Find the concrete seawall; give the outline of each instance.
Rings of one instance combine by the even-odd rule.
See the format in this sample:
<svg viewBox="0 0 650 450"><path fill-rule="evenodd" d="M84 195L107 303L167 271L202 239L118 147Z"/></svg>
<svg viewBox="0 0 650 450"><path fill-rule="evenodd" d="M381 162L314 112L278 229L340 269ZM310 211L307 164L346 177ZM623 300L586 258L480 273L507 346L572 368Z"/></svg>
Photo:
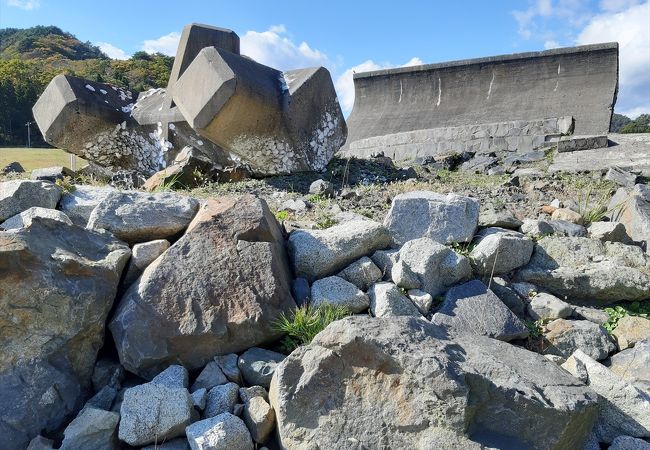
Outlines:
<svg viewBox="0 0 650 450"><path fill-rule="evenodd" d="M356 96L353 109L348 121L349 134L345 149L358 140L418 130L521 120L530 121L553 117L572 116L575 121L574 133L584 135L608 133L618 85L618 43L601 44L499 56L354 74Z"/></svg>

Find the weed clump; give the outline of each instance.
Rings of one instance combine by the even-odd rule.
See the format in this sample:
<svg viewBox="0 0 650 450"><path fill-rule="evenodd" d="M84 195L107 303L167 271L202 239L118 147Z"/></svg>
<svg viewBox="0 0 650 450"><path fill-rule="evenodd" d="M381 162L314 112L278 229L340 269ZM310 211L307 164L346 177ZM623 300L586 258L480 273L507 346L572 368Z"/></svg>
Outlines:
<svg viewBox="0 0 650 450"><path fill-rule="evenodd" d="M282 343L283 350L288 354L300 346L309 344L316 335L334 321L339 320L352 314L350 310L341 306L324 305L316 308L305 306L301 306L288 314L282 313L273 324L274 329L285 334Z"/></svg>

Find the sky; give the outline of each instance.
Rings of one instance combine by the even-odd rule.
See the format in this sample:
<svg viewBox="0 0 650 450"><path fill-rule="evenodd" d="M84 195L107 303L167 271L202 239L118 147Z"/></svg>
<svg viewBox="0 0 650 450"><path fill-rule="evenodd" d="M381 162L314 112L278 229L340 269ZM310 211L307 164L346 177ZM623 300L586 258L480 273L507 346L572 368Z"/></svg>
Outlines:
<svg viewBox="0 0 650 450"><path fill-rule="evenodd" d="M0 0L0 27L24 28L36 25L55 25L85 41L97 44L109 57L123 59L140 50L174 55L183 25L194 22L233 29L241 37L241 52L264 64L283 70L322 65L330 70L344 113L350 113L354 100L353 73L392 67L440 62L593 43L616 41L620 44L619 92L616 111L634 118L642 113L650 113L650 0L488 0L444 2L403 0L362 2L335 0L319 2L284 1L159 0L155 1L141 0Z"/></svg>

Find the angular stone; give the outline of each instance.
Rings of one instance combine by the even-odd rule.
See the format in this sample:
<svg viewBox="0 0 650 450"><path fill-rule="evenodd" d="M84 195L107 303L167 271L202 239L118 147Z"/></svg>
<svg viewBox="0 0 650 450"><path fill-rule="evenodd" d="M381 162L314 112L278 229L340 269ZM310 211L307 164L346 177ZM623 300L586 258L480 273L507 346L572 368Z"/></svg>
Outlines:
<svg viewBox="0 0 650 450"><path fill-rule="evenodd" d="M618 353L614 354L611 358L609 368L612 372L619 376L627 382L632 384L639 389L650 396L650 338L636 343L634 347L626 349Z"/></svg>
<svg viewBox="0 0 650 450"><path fill-rule="evenodd" d="M54 184L40 181L20 180L13 180L0 183L0 223L32 207L39 207L51 209L55 209L58 202L61 197L62 189L58 186Z"/></svg>
<svg viewBox="0 0 650 450"><path fill-rule="evenodd" d="M239 356L238 366L246 382L250 385L258 385L268 389L274 372L277 366L286 356L282 354L256 347L252 347Z"/></svg>
<svg viewBox="0 0 650 450"><path fill-rule="evenodd" d="M171 388L185 388L187 389L189 381L189 375L187 370L183 366L177 365L171 365L153 378L150 383L160 385Z"/></svg>
<svg viewBox="0 0 650 450"><path fill-rule="evenodd" d="M91 214L94 209L109 193L114 191L114 188L106 186L75 185L74 191L64 192L59 203L59 209L67 215L74 224L84 227L86 227Z"/></svg>
<svg viewBox="0 0 650 450"><path fill-rule="evenodd" d="M98 391L106 386L110 386L114 388L119 389L124 378L124 369L119 363L111 359L105 358L100 358L95 364L92 376L92 383L94 391Z"/></svg>
<svg viewBox="0 0 650 450"><path fill-rule="evenodd" d="M491 282L488 286L494 293L515 315L521 319L523 319L525 314L526 306L522 299L507 281L502 278L496 277L491 279Z"/></svg>
<svg viewBox="0 0 650 450"><path fill-rule="evenodd" d="M392 266L391 277L392 281L400 288L408 290L413 289L417 289L421 287L421 283L419 278L409 267L404 260L399 260Z"/></svg>
<svg viewBox="0 0 650 450"><path fill-rule="evenodd" d="M68 177L73 177L76 175L74 171L66 167L58 166L53 167L41 168L32 170L31 177L29 177L33 180L45 181L49 182L54 183L58 180L62 180Z"/></svg>
<svg viewBox="0 0 650 450"><path fill-rule="evenodd" d="M204 413L204 418L213 417L225 413L233 413L234 407L238 400L239 385L231 382L213 387L208 391Z"/></svg>
<svg viewBox="0 0 650 450"><path fill-rule="evenodd" d="M311 287L311 301L310 306L317 308L324 305L339 306L347 308L351 313L358 313L368 309L369 305L369 301L368 296L355 285L337 276L331 276L315 281Z"/></svg>
<svg viewBox="0 0 650 450"><path fill-rule="evenodd" d="M169 248L170 244L166 239L159 239L157 240L140 243L133 245L132 250L132 254L124 277L123 284L127 286L134 282L151 263Z"/></svg>
<svg viewBox="0 0 650 450"><path fill-rule="evenodd" d="M111 232L118 238L131 244L172 237L185 230L191 221L199 207L198 201L193 198L172 193L164 193L148 194L140 192L119 192L115 191L108 194L97 206L92 212L88 222L88 229L104 229Z"/></svg>
<svg viewBox="0 0 650 450"><path fill-rule="evenodd" d="M632 241L628 235L623 224L619 222L592 222L588 228L588 234L590 238L603 241L618 242L631 245Z"/></svg>
<svg viewBox="0 0 650 450"><path fill-rule="evenodd" d="M368 291L368 295L370 299L370 310L373 316L378 317L409 316L421 317L419 310L408 297L404 296L400 290L395 284L387 282L380 282L373 285Z"/></svg>
<svg viewBox="0 0 650 450"><path fill-rule="evenodd" d="M304 278L299 278L293 279L291 287L291 291L297 306L307 305L311 299L311 289L308 281Z"/></svg>
<svg viewBox="0 0 650 450"><path fill-rule="evenodd" d="M560 140L557 143L557 151L561 153L588 150L608 147L608 140L607 135L572 135L570 136L562 136Z"/></svg>
<svg viewBox="0 0 650 450"><path fill-rule="evenodd" d="M228 378L226 377L216 361L209 361L201 372L193 384L190 390L192 392L203 388L208 390L215 386L216 386L228 383Z"/></svg>
<svg viewBox="0 0 650 450"><path fill-rule="evenodd" d="M200 411L202 411L205 409L207 401L207 392L208 392L206 388L201 388L192 392L191 394L193 406Z"/></svg>
<svg viewBox="0 0 650 450"><path fill-rule="evenodd" d="M637 181L638 177L636 174L627 171L619 167L614 166L609 168L605 176L605 180L611 181L623 187L633 188Z"/></svg>
<svg viewBox="0 0 650 450"><path fill-rule="evenodd" d="M451 249L429 238L420 238L408 242L401 247L399 254L399 259L419 280L419 289L428 293L433 296L437 296L459 282L471 277L471 266L467 257L458 254Z"/></svg>
<svg viewBox="0 0 650 450"><path fill-rule="evenodd" d="M35 217L43 218L61 222L68 225L72 225L72 223L68 217L62 212L57 210L38 207L32 207L8 219L2 223L0 223L0 228L4 228L6 230L12 230L29 227Z"/></svg>
<svg viewBox="0 0 650 450"><path fill-rule="evenodd" d="M228 413L224 413L217 416L194 423L186 428L187 439L192 450L254 450L254 445L249 432L245 424L240 418Z"/></svg>
<svg viewBox="0 0 650 450"><path fill-rule="evenodd" d="M587 237L587 231L585 227L565 220L552 220L548 222L552 227L554 231L554 234L559 236L578 237Z"/></svg>
<svg viewBox="0 0 650 450"><path fill-rule="evenodd" d="M309 189L309 193L313 195L319 195L327 197L334 197L334 186L330 182L320 179L318 179L311 183Z"/></svg>
<svg viewBox="0 0 650 450"><path fill-rule="evenodd" d="M408 297L418 309L422 315L426 315L430 311L433 301L433 299L431 295L423 291L416 289L412 289L407 292Z"/></svg>
<svg viewBox="0 0 650 450"><path fill-rule="evenodd" d="M579 319L586 320L590 321L599 325L603 325L609 321L609 315L604 311L602 309L582 306L573 306L574 311L572 317Z"/></svg>
<svg viewBox="0 0 650 450"><path fill-rule="evenodd" d="M551 215L552 220L561 220L576 224L581 225L583 224L583 220L582 216L578 213L569 209L563 208L557 208Z"/></svg>
<svg viewBox="0 0 650 450"><path fill-rule="evenodd" d="M25 448L32 437L42 432L51 433L60 427L82 404L89 394L93 369L98 351L103 342L105 321L112 306L121 272L130 254L128 247L108 234L94 232L48 219L35 218L30 227L11 232L0 232L0 293L0 396L3 400L3 407L0 411L0 434L3 440L3 447L10 450Z"/></svg>
<svg viewBox="0 0 650 450"><path fill-rule="evenodd" d="M547 221L542 220L524 219L523 223L521 226L520 231L525 234L535 237L539 237L554 234L555 231L551 224Z"/></svg>
<svg viewBox="0 0 650 450"><path fill-rule="evenodd" d="M580 350L578 350L561 366L575 377L580 370L586 375L586 384L598 394L599 414L595 428L595 432L601 442L611 443L617 436L650 437L650 398L646 395Z"/></svg>
<svg viewBox="0 0 650 450"><path fill-rule="evenodd" d="M648 251L650 239L650 190L647 185L637 184L629 194L624 188L619 189L610 202L607 210L612 211L611 216L611 220L623 223L629 236L636 242L645 242L647 252Z"/></svg>
<svg viewBox="0 0 650 450"><path fill-rule="evenodd" d="M371 259L380 270L382 274L382 279L385 281L390 281L392 272L392 267L399 259L399 249L389 249L387 250L378 250L371 255Z"/></svg>
<svg viewBox="0 0 650 450"><path fill-rule="evenodd" d="M390 231L396 244L401 245L411 240L426 237L444 244L455 242L467 242L472 239L477 228L479 213L479 202L475 199L461 196L451 193L446 195L427 191L415 191L397 195L393 200L391 207L384 220L384 224Z"/></svg>
<svg viewBox="0 0 650 450"><path fill-rule="evenodd" d="M219 366L222 371L229 381L233 382L237 384L242 385L243 383L243 379L240 371L238 365L238 354L231 353L231 354L215 356L214 360Z"/></svg>
<svg viewBox="0 0 650 450"><path fill-rule="evenodd" d="M181 363L190 370L201 368L217 354L226 354L278 339L280 335L271 325L281 312L287 313L295 307L290 291L291 278L287 264L283 237L277 221L264 202L251 196L208 199L184 235L162 255L146 268L142 276L129 289L120 301L110 326L122 364L127 370L145 377L151 376L172 362Z"/></svg>
<svg viewBox="0 0 650 450"><path fill-rule="evenodd" d="M367 291L370 286L376 282L382 280L382 272L371 259L365 256L354 262L338 273L338 276L353 284L363 291Z"/></svg>
<svg viewBox="0 0 650 450"><path fill-rule="evenodd" d="M650 319L642 317L628 315L618 320L617 325L612 334L616 340L620 350L635 346L636 343L650 338Z"/></svg>
<svg viewBox="0 0 650 450"><path fill-rule="evenodd" d="M333 154L345 143L347 130L329 72L323 67L281 72L234 53L214 47L207 47L200 51L175 84L173 98L188 123L202 136L245 161L256 175L280 174L308 170L323 171ZM246 110L245 114L237 113Z"/></svg>
<svg viewBox="0 0 650 450"><path fill-rule="evenodd" d="M512 212L506 209L497 210L489 208L485 210L481 210L478 223L479 227L498 227L515 230L520 228L522 226L523 222L516 218Z"/></svg>
<svg viewBox="0 0 650 450"><path fill-rule="evenodd" d="M529 264L518 271L517 279L538 284L551 293L572 303L592 305L601 305L621 300L638 300L647 298L650 284L650 259L639 247L609 242L602 242L586 238L556 237L546 237L538 241Z"/></svg>
<svg viewBox="0 0 650 450"><path fill-rule="evenodd" d="M240 388L240 396L244 402L244 407L242 417L251 434L252 439L259 444L266 442L271 433L275 427L275 414L268 402L268 395L264 389L255 386L251 388Z"/></svg>
<svg viewBox="0 0 650 450"><path fill-rule="evenodd" d="M550 346L547 348L546 353L555 354L567 358L573 354L578 349L596 360L602 360L608 357L609 353L613 352L616 348L612 339L603 327L592 322L584 320L575 320L557 319L546 325L545 339L549 342Z"/></svg>
<svg viewBox="0 0 650 450"><path fill-rule="evenodd" d="M296 275L312 281L336 273L357 259L389 246L390 242L390 235L387 229L380 224L367 220L353 220L322 230L296 230L290 234L288 242L288 250Z"/></svg>
<svg viewBox="0 0 650 450"><path fill-rule="evenodd" d="M2 170L1 173L5 174L18 173L24 173L25 171L22 165L18 162L14 161L5 166Z"/></svg>
<svg viewBox="0 0 650 450"><path fill-rule="evenodd" d="M497 228L486 228L479 233L476 239L478 243L472 250L469 255L472 266L475 272L482 275L501 274L507 273L528 263L532 254L534 246L534 242L529 238L519 233Z"/></svg>
<svg viewBox="0 0 650 450"><path fill-rule="evenodd" d="M613 440L611 445L607 450L650 450L650 443L645 440L628 436L619 436Z"/></svg>
<svg viewBox="0 0 650 450"><path fill-rule="evenodd" d="M111 450L119 448L117 440L116 429L121 416L117 413L94 408L85 408L80 413L66 428L64 432L65 437L60 448L62 450L94 450L99 449Z"/></svg>
<svg viewBox="0 0 650 450"><path fill-rule="evenodd" d="M182 435L186 426L191 423L193 404L189 391L183 387L172 387L151 382L127 389L124 394L124 398L120 408L120 420L118 432L119 439L133 446L140 446L155 442L162 442Z"/></svg>
<svg viewBox="0 0 650 450"><path fill-rule="evenodd" d="M351 442L354 448L446 448L453 449L482 448L473 442L493 448L580 448L589 433L596 415L596 395L553 363L538 355L508 344L480 336L467 336L456 342L445 340L437 327L421 319L401 317L377 318L354 316L332 323L309 344L296 350L278 367L269 396L277 416L280 445L285 448L348 448ZM328 425L318 427L319 419Z"/></svg>
<svg viewBox="0 0 650 450"><path fill-rule="evenodd" d="M495 294L491 291L480 280L474 280L452 288L446 293L444 302L441 307L432 317L432 323L442 328L451 336L470 334L486 336L505 341L528 338L528 329L499 299Z"/></svg>
<svg viewBox="0 0 650 450"><path fill-rule="evenodd" d="M536 320L544 320L551 319L566 318L572 315L574 308L567 303L548 293L538 293L531 298L527 308L529 316Z"/></svg>

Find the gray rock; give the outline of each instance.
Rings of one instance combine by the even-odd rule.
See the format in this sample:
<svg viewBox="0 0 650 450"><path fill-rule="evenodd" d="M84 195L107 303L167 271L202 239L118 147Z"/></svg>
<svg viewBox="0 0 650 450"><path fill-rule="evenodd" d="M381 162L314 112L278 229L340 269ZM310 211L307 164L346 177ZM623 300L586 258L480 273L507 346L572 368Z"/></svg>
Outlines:
<svg viewBox="0 0 650 450"><path fill-rule="evenodd" d="M541 320L564 318L571 316L574 310L574 307L552 295L547 293L538 293L531 298L527 308L529 316L536 320L543 319Z"/></svg>
<svg viewBox="0 0 650 450"><path fill-rule="evenodd" d="M602 241L619 242L626 244L631 244L632 242L626 231L625 226L619 222L592 222L588 229L588 234L590 238L597 239Z"/></svg>
<svg viewBox="0 0 650 450"><path fill-rule="evenodd" d="M511 284L512 289L524 300L528 300L539 293L539 288L535 285L531 283L525 282L516 282Z"/></svg>
<svg viewBox="0 0 650 450"><path fill-rule="evenodd" d="M602 242L586 238L554 237L547 237L538 241L529 264L518 271L516 278L521 281L531 282L544 287L549 292L572 303L591 305L601 305L620 300L635 300L647 298L650 284L650 259L639 247L609 242Z"/></svg>
<svg viewBox="0 0 650 450"><path fill-rule="evenodd" d="M319 195L327 197L334 197L334 186L329 182L321 179L315 180L317 181L312 182L309 188L309 193L313 195Z"/></svg>
<svg viewBox="0 0 650 450"><path fill-rule="evenodd" d="M110 450L119 448L116 433L116 429L121 416L117 413L94 408L84 408L80 413L66 428L64 432L65 437L60 448L62 450Z"/></svg>
<svg viewBox="0 0 650 450"><path fill-rule="evenodd" d="M432 295L437 296L459 282L471 277L471 266L468 258L458 254L451 249L429 238L420 238L408 242L401 247L398 258L419 278L419 289Z"/></svg>
<svg viewBox="0 0 650 450"><path fill-rule="evenodd" d="M231 382L226 384L213 387L208 392L203 417L207 418L216 416L226 412L233 413L234 407L238 400L239 385Z"/></svg>
<svg viewBox="0 0 650 450"><path fill-rule="evenodd" d="M119 389L124 378L124 369L118 362L108 358L100 358L95 364L92 376L92 383L94 391L98 391L105 386L110 386Z"/></svg>
<svg viewBox="0 0 650 450"><path fill-rule="evenodd" d="M160 385L171 388L187 388L189 381L189 375L186 369L180 365L171 365L152 379L150 383Z"/></svg>
<svg viewBox="0 0 650 450"><path fill-rule="evenodd" d="M312 281L336 273L360 257L371 254L377 250L388 247L390 243L390 236L388 230L378 223L367 220L353 220L322 230L297 230L292 232L289 237L288 244L289 253L296 275Z"/></svg>
<svg viewBox="0 0 650 450"><path fill-rule="evenodd" d="M477 273L482 275L501 274L507 273L528 263L532 254L534 246L534 242L529 238L520 233L510 231L504 232L503 229L495 228L486 228L479 233L477 237L477 243L470 253L470 259L473 268Z"/></svg>
<svg viewBox="0 0 650 450"><path fill-rule="evenodd" d="M150 264L170 247L170 243L165 239L161 239L137 244L132 247L132 253L123 282L124 286L128 286L134 282Z"/></svg>
<svg viewBox="0 0 650 450"><path fill-rule="evenodd" d="M120 409L120 420L118 432L119 439L133 446L140 446L155 442L162 442L182 435L186 426L191 423L193 407L192 397L187 389L183 387L172 387L151 382L126 389Z"/></svg>
<svg viewBox="0 0 650 450"><path fill-rule="evenodd" d="M484 156L477 156L465 162L461 165L460 170L463 171L475 173L485 173L488 169L496 164L498 160L494 157Z"/></svg>
<svg viewBox="0 0 650 450"><path fill-rule="evenodd" d="M186 438L183 437L170 440L162 443L158 443L150 446L142 447L141 450L190 450L190 446Z"/></svg>
<svg viewBox="0 0 650 450"><path fill-rule="evenodd" d="M253 347L244 352L239 358L238 362L238 366L242 374L245 381L250 385L260 385L268 389L274 372L277 366L286 356L282 354L261 348Z"/></svg>
<svg viewBox="0 0 650 450"><path fill-rule="evenodd" d="M422 315L426 315L430 311L433 301L433 297L429 294L423 291L416 289L412 289L407 292L408 297L418 309Z"/></svg>
<svg viewBox="0 0 650 450"><path fill-rule="evenodd" d="M42 181L20 180L13 180L0 183L0 223L32 207L39 207L51 209L55 209L58 202L61 197L62 189L58 186L54 184Z"/></svg>
<svg viewBox="0 0 650 450"><path fill-rule="evenodd" d="M555 230L549 221L541 220L528 219L524 219L524 220L520 228L520 231L525 234L535 237L540 237L554 234Z"/></svg>
<svg viewBox="0 0 650 450"><path fill-rule="evenodd" d="M612 334L621 350L634 346L636 343L650 338L650 319L638 316L632 316L628 315L618 320L616 328L613 330Z"/></svg>
<svg viewBox="0 0 650 450"><path fill-rule="evenodd" d="M64 192L59 205L59 209L68 215L74 224L85 227L88 223L91 213L100 202L105 199L108 194L116 190L109 186L75 185L74 191Z"/></svg>
<svg viewBox="0 0 650 450"><path fill-rule="evenodd" d="M102 388L85 403L84 408L91 407L108 411L110 411L115 400L118 394L118 390L114 387L106 385Z"/></svg>
<svg viewBox="0 0 650 450"><path fill-rule="evenodd" d="M515 315L521 319L525 317L526 305L520 296L515 291L507 281L499 277L493 277L489 286L489 287L493 292Z"/></svg>
<svg viewBox="0 0 650 450"><path fill-rule="evenodd" d="M297 306L307 305L311 299L311 289L308 281L304 278L295 278L292 282L291 291Z"/></svg>
<svg viewBox="0 0 650 450"><path fill-rule="evenodd" d="M262 200L247 195L242 197L221 197L207 200L186 233L146 269L143 274L124 294L109 325L122 363L126 369L144 377L150 377L171 363L180 363L190 370L202 368L217 354L227 354L279 339L281 334L271 326L280 313L292 311L295 307L290 291L291 276L287 265L283 237L276 219Z"/></svg>
<svg viewBox="0 0 650 450"><path fill-rule="evenodd" d="M243 383L243 379L240 371L238 365L238 358L239 358L237 354L231 353L231 354L215 356L214 360L219 366L222 371L229 381L233 382L237 384L242 385Z"/></svg>
<svg viewBox="0 0 650 450"><path fill-rule="evenodd" d="M199 388L201 389L194 390L191 394L193 405L198 410L202 411L205 409L207 402L207 392L208 392L206 388Z"/></svg>
<svg viewBox="0 0 650 450"><path fill-rule="evenodd" d="M511 345L481 336L466 336L456 342L445 340L437 327L421 319L403 317L375 318L352 316L331 324L308 345L295 350L277 369L269 395L277 417L280 445L285 448L446 448L453 449L480 448L479 443L492 448L499 442L498 448L580 448L589 433L596 415L596 395L556 365L541 356Z"/></svg>
<svg viewBox="0 0 650 450"><path fill-rule="evenodd" d="M199 207L198 201L192 198L168 192L151 194L133 191L115 192L108 194L95 208L91 214L87 226L91 229L104 229L111 232L118 238L131 244L172 237L185 230L191 221Z"/></svg>
<svg viewBox="0 0 650 450"><path fill-rule="evenodd" d="M46 438L40 435L38 435L30 441L29 446L28 444L27 450L53 450L54 441Z"/></svg>
<svg viewBox="0 0 650 450"><path fill-rule="evenodd" d="M587 237L587 231L584 226L573 223L563 220L552 220L548 222L552 227L555 235L561 236L576 237Z"/></svg>
<svg viewBox="0 0 650 450"><path fill-rule="evenodd" d="M390 231L396 244L401 245L411 240L426 237L445 244L453 242L467 242L472 239L477 228L479 212L479 202L475 199L461 196L451 193L446 195L427 191L415 191L397 195L393 200L391 207L384 220L384 224Z"/></svg>
<svg viewBox="0 0 650 450"><path fill-rule="evenodd" d="M400 288L408 290L413 289L417 289L421 287L421 283L419 278L409 267L404 260L398 260L393 266L391 272L391 278L394 283Z"/></svg>
<svg viewBox="0 0 650 450"><path fill-rule="evenodd" d="M619 167L614 166L609 168L605 176L605 180L611 181L621 186L629 188L633 188L638 178L636 174L630 172Z"/></svg>
<svg viewBox="0 0 650 450"><path fill-rule="evenodd" d="M646 395L580 350L578 350L561 366L575 377L580 371L586 374L586 384L598 394L599 414L595 428L595 432L601 442L611 443L617 436L650 437L650 398Z"/></svg>
<svg viewBox="0 0 650 450"><path fill-rule="evenodd" d="M442 328L451 336L467 334L475 334L490 337L504 341L508 341L516 339L522 339L528 337L528 328L500 301L498 297L479 280L473 280L461 285L453 287L446 293L444 302L441 307L432 317L432 323Z"/></svg>
<svg viewBox="0 0 650 450"><path fill-rule="evenodd" d="M370 299L370 310L373 316L378 317L409 316L421 317L420 311L409 298L405 296L395 284L387 282L380 282L373 285L368 291L368 295Z"/></svg>
<svg viewBox="0 0 650 450"><path fill-rule="evenodd" d="M573 354L578 349L596 360L602 360L608 357L609 353L613 352L616 348L615 344L605 329L601 326L589 321L583 320L575 320L557 319L546 325L545 339L549 342L550 346L546 349L546 353L555 354L567 358Z"/></svg>
<svg viewBox="0 0 650 450"><path fill-rule="evenodd" d="M72 225L72 223L68 217L62 212L57 210L38 207L32 207L8 219L2 223L0 223L0 228L7 230L27 228L31 225L32 221L35 217L39 217L57 221L64 223L68 225Z"/></svg>
<svg viewBox="0 0 650 450"><path fill-rule="evenodd" d="M194 423L186 428L186 434L191 450L254 450L254 445L249 432L245 424L240 418L228 413L224 413L217 416Z"/></svg>
<svg viewBox="0 0 650 450"><path fill-rule="evenodd" d="M602 309L582 306L573 306L574 311L572 317L579 319L586 320L590 321L599 325L603 325L609 321L609 315L604 311Z"/></svg>
<svg viewBox="0 0 650 450"><path fill-rule="evenodd" d="M369 257L365 256L354 262L338 273L338 276L348 281L356 286L363 291L367 291L370 286L376 282L382 280L382 272ZM374 253L382 252L381 250Z"/></svg>
<svg viewBox="0 0 650 450"><path fill-rule="evenodd" d="M382 279L385 281L391 281L392 267L399 259L399 249L389 249L387 250L378 250L372 254L371 259L380 270L382 274Z"/></svg>
<svg viewBox="0 0 650 450"><path fill-rule="evenodd" d="M368 309L369 305L369 301L368 296L353 284L337 276L331 276L316 281L312 284L311 291L311 301L310 305L316 308L326 305L346 307L351 313L358 313Z"/></svg>
<svg viewBox="0 0 650 450"><path fill-rule="evenodd" d="M515 230L520 228L523 224L523 222L516 218L512 212L506 209L495 210L495 209L490 208L485 210L481 210L478 223L479 227L498 227Z"/></svg>
<svg viewBox="0 0 650 450"><path fill-rule="evenodd" d="M30 179L34 180L45 181L49 182L54 183L58 180L62 180L68 177L73 177L76 175L74 171L66 167L60 166L53 166L55 167L40 168L32 170Z"/></svg>
<svg viewBox="0 0 650 450"><path fill-rule="evenodd" d="M22 165L18 162L14 161L5 166L2 170L1 173L5 174L18 173L24 173L25 171Z"/></svg>
<svg viewBox="0 0 650 450"><path fill-rule="evenodd" d="M268 395L264 389L257 386L249 388L240 388L240 396L244 402L242 417L250 432L252 438L255 442L260 443L266 442L275 426L275 414L268 402Z"/></svg>
<svg viewBox="0 0 650 450"><path fill-rule="evenodd" d="M519 168L514 171L513 174L514 177L527 178L543 178L546 176L545 172L539 169L533 168Z"/></svg>
<svg viewBox="0 0 650 450"><path fill-rule="evenodd" d="M650 395L650 338L636 343L634 347L626 349L612 356L610 362L609 369L618 376L647 394Z"/></svg>
<svg viewBox="0 0 650 450"><path fill-rule="evenodd" d="M647 252L650 247L647 243L650 243L650 190L647 185L642 184L638 184L628 193L624 188L620 188L612 198L608 206L608 211L611 211L611 217L612 221L622 222L625 227L627 232L633 241L645 243Z"/></svg>
<svg viewBox="0 0 650 450"><path fill-rule="evenodd" d="M282 203L279 209L281 211L290 211L296 213L304 213L308 208L308 204L304 200L300 199L288 199Z"/></svg>
<svg viewBox="0 0 650 450"><path fill-rule="evenodd" d="M650 450L650 443L645 440L628 436L619 436L613 440L611 445L607 450Z"/></svg>
<svg viewBox="0 0 650 450"><path fill-rule="evenodd" d="M49 219L35 218L30 228L9 232L0 232L0 263L3 273L0 277L0 348L0 396L3 406L0 410L0 432L4 449L24 449L32 438L40 433L52 433L79 410L89 393L91 378L98 351L104 340L105 322L113 303L121 273L130 253L127 246L106 233L97 233Z"/></svg>
<svg viewBox="0 0 650 450"><path fill-rule="evenodd" d="M229 381L216 361L209 361L201 372L193 384L190 390L192 392L204 388L208 390L215 386L225 384Z"/></svg>

